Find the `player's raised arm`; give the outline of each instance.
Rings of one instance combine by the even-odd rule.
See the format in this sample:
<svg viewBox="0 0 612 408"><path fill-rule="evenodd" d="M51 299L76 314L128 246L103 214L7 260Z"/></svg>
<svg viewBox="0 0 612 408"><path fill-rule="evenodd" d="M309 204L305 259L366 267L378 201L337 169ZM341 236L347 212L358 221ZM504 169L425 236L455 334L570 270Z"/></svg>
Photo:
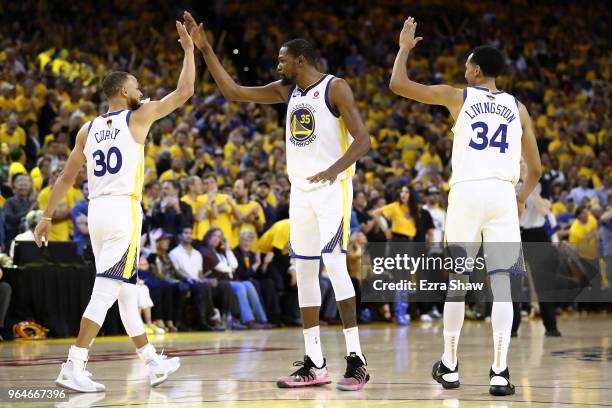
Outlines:
<svg viewBox="0 0 612 408"><path fill-rule="evenodd" d="M414 37L417 24L411 16L405 22L402 30L400 34L399 43L400 49L395 60L389 87L393 93L423 103L437 105L442 105L448 107L452 115L459 110L463 101L462 90L446 85L424 85L411 80L408 76L407 67L407 60L410 52L423 37Z"/></svg>
<svg viewBox="0 0 612 408"><path fill-rule="evenodd" d="M73 185L78 174L86 160L84 153L84 148L87 138L87 129L89 121L82 126L77 135L75 145L66 163L66 165L53 186L50 198L47 207L44 211L41 220L36 227L34 233L34 238L38 247L42 246L43 240L47 240L47 237L51 230L53 213L68 191Z"/></svg>
<svg viewBox="0 0 612 408"><path fill-rule="evenodd" d="M179 37L179 41L185 53L183 65L178 81L176 89L159 101L154 101L144 104L131 115L130 128L134 136L139 142L143 143L147 133L152 123L170 113L187 102L194 93L195 71L194 48L193 42L184 25L177 21L176 26Z"/></svg>
<svg viewBox="0 0 612 408"><path fill-rule="evenodd" d="M209 70L214 80L225 98L230 101L254 102L265 104L283 103L287 102L289 87L282 85L281 80L270 83L264 86L252 87L247 87L237 84L223 67L207 39L205 30L202 23L198 24L189 12L185 12L184 17L186 24L196 46L201 52Z"/></svg>
<svg viewBox="0 0 612 408"><path fill-rule="evenodd" d="M354 140L342 157L326 170L307 179L312 183L323 181L333 182L339 174L365 155L370 150L370 138L356 108L353 94L351 88L344 79L336 78L331 81L329 93L330 101L340 115L347 129Z"/></svg>
<svg viewBox="0 0 612 408"><path fill-rule="evenodd" d="M520 190L517 194L517 202L520 215L524 209L526 200L537 185L542 172L540 157L531 119L526 107L521 103L519 105L519 112L522 129L522 137L521 144L523 157L527 166L527 173Z"/></svg>

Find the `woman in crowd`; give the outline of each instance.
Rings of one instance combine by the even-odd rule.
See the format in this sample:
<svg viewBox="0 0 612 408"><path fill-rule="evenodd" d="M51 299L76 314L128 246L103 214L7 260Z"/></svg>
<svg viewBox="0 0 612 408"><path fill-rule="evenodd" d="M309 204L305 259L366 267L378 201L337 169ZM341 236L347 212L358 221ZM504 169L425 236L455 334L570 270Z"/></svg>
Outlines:
<svg viewBox="0 0 612 408"><path fill-rule="evenodd" d="M236 279L239 281L247 281L253 284L259 293L270 321L276 324L280 323L280 310L279 295L276 289L274 280L269 277L260 271L261 260L259 254L255 254L252 250L252 246L255 238L254 232L249 230L241 230L239 236L239 244L234 250L234 254L237 260L238 264L236 271Z"/></svg>
<svg viewBox="0 0 612 408"><path fill-rule="evenodd" d="M149 259L141 258L139 273L139 278L143 280L146 285L149 289L154 305L152 312L152 317L158 327L171 332L175 332L183 328L183 311L189 290L189 286L179 280L180 275L174 266L168 255L169 242L170 238L169 234L164 234L153 244L156 248L156 252L149 255Z"/></svg>
<svg viewBox="0 0 612 408"><path fill-rule="evenodd" d="M237 301L240 312L240 321L250 329L259 329L269 327L266 314L262 306L257 292L254 285L249 281L236 281L234 275L238 266L238 262L232 251L227 246L227 242L219 228L213 227L205 234L201 251L203 258L204 268L204 275L216 278L220 284L227 283L231 288ZM232 328L241 328L232 320Z"/></svg>

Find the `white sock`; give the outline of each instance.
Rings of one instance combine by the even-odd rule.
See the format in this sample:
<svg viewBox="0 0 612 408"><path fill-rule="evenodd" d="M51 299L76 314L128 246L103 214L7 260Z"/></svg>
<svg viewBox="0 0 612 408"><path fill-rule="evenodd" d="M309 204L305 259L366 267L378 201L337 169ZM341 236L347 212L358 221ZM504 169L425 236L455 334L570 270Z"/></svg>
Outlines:
<svg viewBox="0 0 612 408"><path fill-rule="evenodd" d="M146 363L148 363L158 358L155 348L151 343L147 343L146 345L138 349L137 350L139 357Z"/></svg>
<svg viewBox="0 0 612 408"><path fill-rule="evenodd" d="M346 345L347 349L347 355L350 355L350 353L356 353L360 357L364 364L367 364L361 350L359 338L358 327L356 326L342 330L345 336Z"/></svg>
<svg viewBox="0 0 612 408"><path fill-rule="evenodd" d="M507 356L511 334L511 329L513 318L513 308L511 302L493 302L491 319L493 330L493 336L494 358L492 368L495 373L500 373L507 368Z"/></svg>
<svg viewBox="0 0 612 408"><path fill-rule="evenodd" d="M465 302L446 302L444 306L444 312L443 316L444 326L443 334L444 340L444 352L442 358L443 364L449 369L454 370L457 364L457 355L460 333L464 320L465 306Z"/></svg>
<svg viewBox="0 0 612 408"><path fill-rule="evenodd" d="M322 367L324 362L323 357L320 340L320 326L316 326L303 330L305 345L305 354L310 357L313 362L318 368Z"/></svg>
<svg viewBox="0 0 612 408"><path fill-rule="evenodd" d="M490 276L490 282L493 295L493 302L491 314L491 320L493 335L494 358L492 368L495 373L500 373L507 368L507 355L511 334L511 330L514 316L513 311L513 306L511 300L511 288L509 274L505 273L498 273Z"/></svg>
<svg viewBox="0 0 612 408"><path fill-rule="evenodd" d="M86 363L88 359L88 349L79 347L72 345L69 350L68 361L73 361L73 366L75 371L83 371Z"/></svg>

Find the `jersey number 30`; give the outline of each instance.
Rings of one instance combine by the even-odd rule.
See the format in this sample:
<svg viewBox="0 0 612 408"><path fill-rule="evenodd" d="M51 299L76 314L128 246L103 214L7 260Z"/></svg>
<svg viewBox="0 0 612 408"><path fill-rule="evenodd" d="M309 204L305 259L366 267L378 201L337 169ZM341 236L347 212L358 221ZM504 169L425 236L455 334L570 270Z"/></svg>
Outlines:
<svg viewBox="0 0 612 408"><path fill-rule="evenodd" d="M122 156L120 151L117 147L113 146L108 151L106 156L102 150L98 150L93 153L93 155L95 162L94 172L94 176L99 177L104 176L107 172L110 174L116 174L120 169L122 165ZM114 155L115 159L111 160ZM114 161L114 165L110 163Z"/></svg>
<svg viewBox="0 0 612 408"><path fill-rule="evenodd" d="M469 146L477 150L485 150L487 147L498 148L500 153L505 153L509 146L506 141L507 133L507 124L500 124L500 125L493 135L491 139L488 138L488 127L486 123L482 122L476 122L472 124L472 128L476 133L476 140L470 139Z"/></svg>

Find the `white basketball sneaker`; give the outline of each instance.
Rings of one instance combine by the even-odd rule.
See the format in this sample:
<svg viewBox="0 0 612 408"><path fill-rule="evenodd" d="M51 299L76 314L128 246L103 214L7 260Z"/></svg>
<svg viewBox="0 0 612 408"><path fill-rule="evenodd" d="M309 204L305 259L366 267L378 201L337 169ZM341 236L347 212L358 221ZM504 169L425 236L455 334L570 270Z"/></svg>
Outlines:
<svg viewBox="0 0 612 408"><path fill-rule="evenodd" d="M89 371L75 369L73 361L68 361L62 364L62 368L56 380L56 385L73 391L89 393L98 392L102 392L106 390L105 385L95 382L91 379L92 375Z"/></svg>
<svg viewBox="0 0 612 408"><path fill-rule="evenodd" d="M156 387L164 382L168 379L169 375L177 371L180 366L180 358L178 357L168 358L162 354L161 354L157 356L157 358L153 359L146 364L149 370L149 374L150 382L152 387Z"/></svg>

